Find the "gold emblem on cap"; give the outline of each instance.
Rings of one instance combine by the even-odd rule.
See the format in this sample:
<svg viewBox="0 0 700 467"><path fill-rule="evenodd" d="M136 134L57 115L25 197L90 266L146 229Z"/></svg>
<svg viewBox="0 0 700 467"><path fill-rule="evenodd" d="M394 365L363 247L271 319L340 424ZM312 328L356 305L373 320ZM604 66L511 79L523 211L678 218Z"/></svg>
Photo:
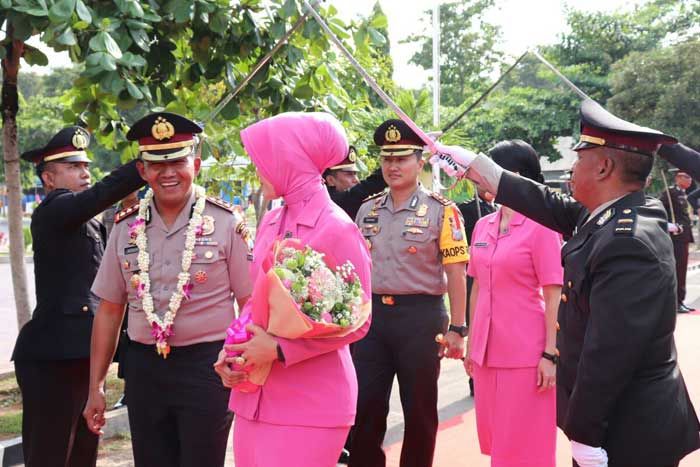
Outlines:
<svg viewBox="0 0 700 467"><path fill-rule="evenodd" d="M348 161L355 163L357 158L355 150L351 148L348 154Z"/></svg>
<svg viewBox="0 0 700 467"><path fill-rule="evenodd" d="M77 129L74 134L72 138L72 144L75 148L80 149L84 149L88 147L88 139L84 131Z"/></svg>
<svg viewBox="0 0 700 467"><path fill-rule="evenodd" d="M159 116L155 121L152 127L151 132L153 137L157 140L161 140L171 138L175 133L173 125L164 118Z"/></svg>
<svg viewBox="0 0 700 467"><path fill-rule="evenodd" d="M401 140L401 134L399 130L397 129L395 125L390 125L388 129L386 130L385 134L385 138L387 142L393 143L397 142Z"/></svg>

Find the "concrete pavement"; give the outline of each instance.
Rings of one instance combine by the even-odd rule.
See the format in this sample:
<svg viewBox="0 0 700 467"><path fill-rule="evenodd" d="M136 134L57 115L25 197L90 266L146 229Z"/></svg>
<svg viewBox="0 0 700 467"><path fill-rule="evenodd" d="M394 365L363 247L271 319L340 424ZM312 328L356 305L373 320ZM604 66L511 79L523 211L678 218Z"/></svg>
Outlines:
<svg viewBox="0 0 700 467"><path fill-rule="evenodd" d="M467 397L467 380L461 362L445 360L440 378L439 409L441 428L438 438L435 467L489 467L489 458L480 454L475 425L473 399ZM677 316L676 340L681 367L694 402L700 409L700 361L697 357L700 353L700 313ZM0 264L0 373L13 369L9 359L17 332L9 264ZM392 393L387 435L385 442L387 449L387 467L397 467L403 430L402 412L396 385ZM700 309L700 263L694 258L689 269L687 303ZM569 443L560 432L557 449L557 466L571 466ZM700 467L700 452L695 452L681 462L681 467ZM31 299L34 303L34 288L33 265L27 264ZM230 449L226 466L234 466Z"/></svg>

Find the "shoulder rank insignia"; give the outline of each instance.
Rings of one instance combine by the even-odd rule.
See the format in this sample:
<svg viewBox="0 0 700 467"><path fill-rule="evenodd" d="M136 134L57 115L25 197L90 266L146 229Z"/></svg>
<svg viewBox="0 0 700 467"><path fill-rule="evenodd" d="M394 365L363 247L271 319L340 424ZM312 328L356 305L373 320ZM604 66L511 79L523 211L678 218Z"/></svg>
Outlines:
<svg viewBox="0 0 700 467"><path fill-rule="evenodd" d="M138 212L139 207L139 203L135 204L130 207L122 210L115 215L115 219L114 222L115 224L120 222L130 216Z"/></svg>
<svg viewBox="0 0 700 467"><path fill-rule="evenodd" d="M454 202L447 198L436 192L430 191L429 192L430 196L442 204L442 205L447 206L453 204L453 203Z"/></svg>
<svg viewBox="0 0 700 467"><path fill-rule="evenodd" d="M388 187L387 189L369 196L362 201L363 203L380 197L387 194L388 192Z"/></svg>
<svg viewBox="0 0 700 467"><path fill-rule="evenodd" d="M635 231L637 216L636 210L627 208L623 210L620 216L616 220L614 231L614 235L619 236L633 236Z"/></svg>
<svg viewBox="0 0 700 467"><path fill-rule="evenodd" d="M597 220L596 223L597 226L602 226L610 220L613 216L615 212L614 208L610 208L605 211L602 214Z"/></svg>
<svg viewBox="0 0 700 467"><path fill-rule="evenodd" d="M239 235L245 244L247 249L247 259L252 262L253 256L254 242L246 221L240 216L236 215L237 223L235 228L235 232Z"/></svg>
<svg viewBox="0 0 700 467"><path fill-rule="evenodd" d="M234 205L225 201L220 198L216 198L208 196L207 197L207 201L215 205L231 212L235 212L236 209Z"/></svg>

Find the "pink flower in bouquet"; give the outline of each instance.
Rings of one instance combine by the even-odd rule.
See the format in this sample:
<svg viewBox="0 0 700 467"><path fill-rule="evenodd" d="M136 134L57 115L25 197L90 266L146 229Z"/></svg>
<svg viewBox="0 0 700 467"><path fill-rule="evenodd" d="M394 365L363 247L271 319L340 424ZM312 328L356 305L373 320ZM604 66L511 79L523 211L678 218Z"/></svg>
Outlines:
<svg viewBox="0 0 700 467"><path fill-rule="evenodd" d="M326 297L325 294L335 286L335 275L326 267L320 267L312 272L309 278L308 291L309 289L309 298L314 305L323 302Z"/></svg>

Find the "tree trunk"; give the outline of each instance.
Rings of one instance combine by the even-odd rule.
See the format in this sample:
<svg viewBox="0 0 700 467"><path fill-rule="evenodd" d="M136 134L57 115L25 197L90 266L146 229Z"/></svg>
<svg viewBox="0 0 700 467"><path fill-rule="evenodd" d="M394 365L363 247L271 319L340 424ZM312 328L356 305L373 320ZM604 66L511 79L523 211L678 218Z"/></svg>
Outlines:
<svg viewBox="0 0 700 467"><path fill-rule="evenodd" d="M25 244L24 246L21 200L22 192L21 188L20 165L17 143L17 129L16 118L18 110L18 101L17 80L19 68L19 61L25 45L20 41L13 40L6 45L6 56L2 61L2 68L3 78L0 107L2 113L3 129L3 153L8 199L8 218L11 270L18 328L22 327L31 317L24 256ZM7 24L7 37L12 37L13 31L12 24Z"/></svg>
<svg viewBox="0 0 700 467"><path fill-rule="evenodd" d="M252 197L252 201L254 208L256 216L256 226L259 226L261 220L265 212L263 208L263 203L262 188L259 188L253 192Z"/></svg>

